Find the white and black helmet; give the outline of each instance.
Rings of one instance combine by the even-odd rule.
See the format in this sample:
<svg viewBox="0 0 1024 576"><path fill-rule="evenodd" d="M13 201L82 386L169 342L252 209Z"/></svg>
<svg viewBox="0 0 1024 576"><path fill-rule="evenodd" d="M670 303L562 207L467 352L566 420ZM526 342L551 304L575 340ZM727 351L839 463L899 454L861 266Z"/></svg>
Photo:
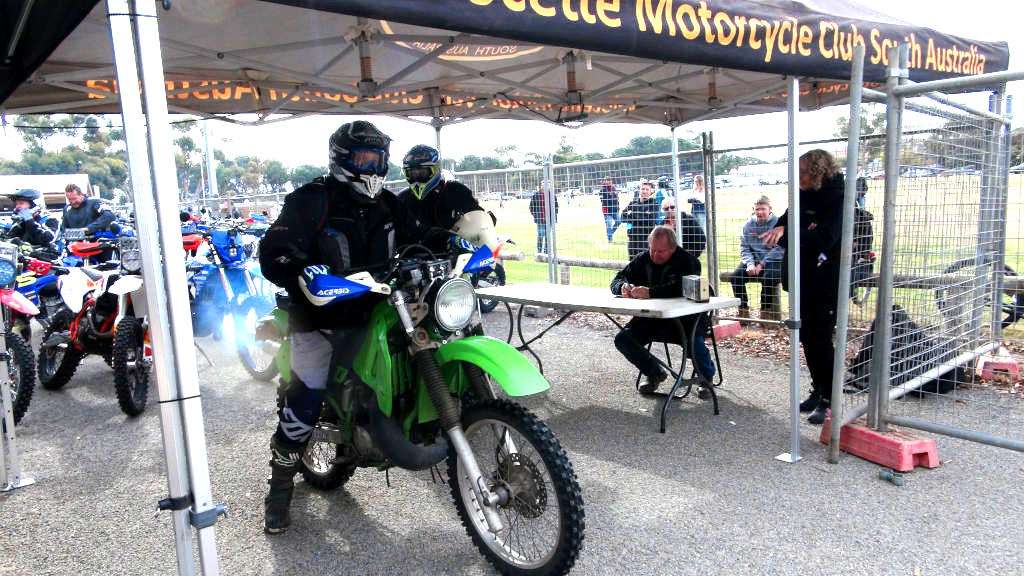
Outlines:
<svg viewBox="0 0 1024 576"><path fill-rule="evenodd" d="M340 181L351 183L358 191L374 198L381 190L389 168L389 147L391 139L379 130L370 122L360 120L341 125L329 138L329 169L331 174Z"/></svg>

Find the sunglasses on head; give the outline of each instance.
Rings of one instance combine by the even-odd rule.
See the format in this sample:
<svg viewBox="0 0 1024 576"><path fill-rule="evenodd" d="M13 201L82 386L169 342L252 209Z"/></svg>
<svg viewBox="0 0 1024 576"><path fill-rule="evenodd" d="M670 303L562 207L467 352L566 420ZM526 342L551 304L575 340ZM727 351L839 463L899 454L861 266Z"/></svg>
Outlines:
<svg viewBox="0 0 1024 576"><path fill-rule="evenodd" d="M664 212L674 212L675 210L675 206L673 205L668 205L670 206L665 206L663 209Z"/></svg>

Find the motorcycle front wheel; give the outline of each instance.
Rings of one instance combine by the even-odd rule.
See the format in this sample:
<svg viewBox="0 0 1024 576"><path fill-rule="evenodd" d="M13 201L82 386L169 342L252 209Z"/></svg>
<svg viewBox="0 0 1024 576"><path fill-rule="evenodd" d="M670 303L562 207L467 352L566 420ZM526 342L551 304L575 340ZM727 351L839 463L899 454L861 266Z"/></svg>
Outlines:
<svg viewBox="0 0 1024 576"><path fill-rule="evenodd" d="M243 366L252 377L261 381L271 381L278 373L276 356L281 344L281 335L274 329L274 334L264 334L265 330L261 329L261 322L272 306L266 303L259 297L245 299L234 316L236 345L238 356Z"/></svg>
<svg viewBox="0 0 1024 576"><path fill-rule="evenodd" d="M479 276L474 284L474 287L481 288L485 288L495 286L504 286L506 282L506 275L505 270L502 264L498 263L493 269ZM488 313L494 310L500 302L496 300L481 298L479 300L481 313Z"/></svg>
<svg viewBox="0 0 1024 576"><path fill-rule="evenodd" d="M115 391L119 405L124 413L132 417L140 415L145 409L148 393L150 374L149 364L144 355L144 329L139 319L130 316L122 319L118 324L112 351L112 365L114 372Z"/></svg>
<svg viewBox="0 0 1024 576"><path fill-rule="evenodd" d="M480 402L464 409L462 419L465 435L490 491L503 496L497 511L504 525L497 534L490 532L473 488L472 481L452 448L448 460L449 485L461 520L476 547L502 574L527 575L567 574L576 561L584 539L585 518L582 494L570 461L547 425L523 407L510 401L498 399Z"/></svg>
<svg viewBox="0 0 1024 576"><path fill-rule="evenodd" d="M11 356L8 362L8 374L9 380L12 384L11 391L11 398L13 410L14 424L18 424L28 409L34 390L36 374L35 375L34 357L31 347L22 337L10 331L6 336L6 347Z"/></svg>
<svg viewBox="0 0 1024 576"><path fill-rule="evenodd" d="M43 334L37 361L39 381L46 390L57 390L63 387L70 380L84 356L82 352L76 349L68 339L68 332L73 316L70 310L63 309L53 317Z"/></svg>

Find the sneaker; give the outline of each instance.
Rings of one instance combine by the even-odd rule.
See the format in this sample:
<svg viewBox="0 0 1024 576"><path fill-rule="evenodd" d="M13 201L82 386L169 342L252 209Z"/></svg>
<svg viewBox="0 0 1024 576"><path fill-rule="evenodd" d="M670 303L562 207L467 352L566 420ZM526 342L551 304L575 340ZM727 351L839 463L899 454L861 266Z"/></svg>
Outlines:
<svg viewBox="0 0 1024 576"><path fill-rule="evenodd" d="M814 425L820 425L824 423L829 410L829 404L824 402L820 402L808 418L807 423Z"/></svg>
<svg viewBox="0 0 1024 576"><path fill-rule="evenodd" d="M664 370L658 370L660 371L653 376L646 376L646 382L640 386L638 390L641 394L648 395L652 394L656 391L660 384L667 379L668 375Z"/></svg>
<svg viewBox="0 0 1024 576"><path fill-rule="evenodd" d="M816 392L812 391L808 398L799 404L799 409L801 413L805 413L812 412L819 405L821 398Z"/></svg>

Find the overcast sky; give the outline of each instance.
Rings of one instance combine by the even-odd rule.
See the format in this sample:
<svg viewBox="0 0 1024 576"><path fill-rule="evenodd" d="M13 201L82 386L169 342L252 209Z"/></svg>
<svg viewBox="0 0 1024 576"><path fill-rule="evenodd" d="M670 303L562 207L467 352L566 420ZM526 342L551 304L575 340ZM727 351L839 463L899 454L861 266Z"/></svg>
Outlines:
<svg viewBox="0 0 1024 576"><path fill-rule="evenodd" d="M444 128L443 152L446 157L457 159L469 154L492 155L495 147L512 144L522 151L551 152L565 135L579 152L610 152L637 135L668 136L669 129L661 125L606 124L573 130L538 121L506 120L478 120ZM1024 67L1024 43L1020 28L1024 23L1024 3L1020 0L981 0L965 3L961 0L857 0L860 4L917 25L976 40L1009 42L1012 69ZM326 165L327 140L331 132L344 121L355 117L318 116L261 127L240 127L217 122L211 123L211 135L215 147L222 149L231 157L244 154L279 160L289 166L308 164ZM717 149L785 142L786 136L785 116L781 113L752 116L696 123L680 128L680 135L694 135L707 130L713 131ZM376 116L373 121L393 138L392 154L399 159L413 144L434 142L433 129L413 122ZM847 113L847 108L834 108L801 115L802 140L832 137L836 118ZM16 132L9 128L0 135L0 157L17 158L22 143ZM1009 85L1017 103L1018 118L1024 117L1024 81ZM975 96L972 103L983 108L987 100Z"/></svg>

